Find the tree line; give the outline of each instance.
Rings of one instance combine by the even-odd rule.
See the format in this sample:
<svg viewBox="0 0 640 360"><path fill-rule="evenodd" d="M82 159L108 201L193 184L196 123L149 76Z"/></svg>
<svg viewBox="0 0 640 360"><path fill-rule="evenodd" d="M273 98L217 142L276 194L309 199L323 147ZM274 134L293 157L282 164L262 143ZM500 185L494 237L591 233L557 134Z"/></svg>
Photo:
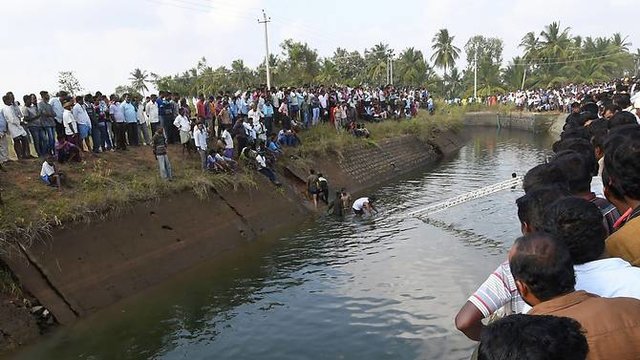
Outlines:
<svg viewBox="0 0 640 360"><path fill-rule="evenodd" d="M413 47L406 48L398 53L387 44L379 43L361 52L338 47L330 57L322 57L306 43L288 39L280 43L280 53L269 57L272 85L279 86L321 85L375 86L387 84L390 64L392 58L393 82L396 86L427 87L439 97L472 97L474 85L474 69L477 65L477 87L479 97L523 89L556 87L572 83L597 83L620 77L637 75L640 64L640 48L633 54L626 36L616 33L609 37L597 37L573 35L570 29L555 21L539 31L526 33L519 44L522 54L505 63L503 59L503 42L500 38L477 35L470 38L462 48L455 45L455 37L443 28L432 38L429 57ZM211 67L203 56L194 67L179 74L163 76L136 68L131 74L131 83L117 88L117 93L130 92L146 93L149 82L159 89L166 89L186 95L211 94L259 86L265 83L266 73L264 61L255 68L248 67L241 59L234 60L230 66ZM460 56L464 50L467 64L460 64Z"/></svg>

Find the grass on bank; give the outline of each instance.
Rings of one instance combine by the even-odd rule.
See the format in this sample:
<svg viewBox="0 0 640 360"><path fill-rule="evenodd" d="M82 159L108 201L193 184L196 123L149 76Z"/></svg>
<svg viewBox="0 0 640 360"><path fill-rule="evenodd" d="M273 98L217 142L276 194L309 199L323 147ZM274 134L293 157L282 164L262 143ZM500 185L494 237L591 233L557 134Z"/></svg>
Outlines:
<svg viewBox="0 0 640 360"><path fill-rule="evenodd" d="M174 174L174 181L168 182L160 179L156 160L149 147L131 148L127 152L107 153L96 155L85 153L82 163L64 164L57 164L58 170L66 174L70 187L60 191L44 185L39 178L42 160L37 159L8 163L5 167L7 171L0 173L0 185L5 206L0 206L0 251L6 250L14 238L18 237L27 242L36 240L50 231L51 227L63 223L81 221L87 222L127 208L140 201L156 200L168 195L188 191L202 199L208 197L213 190L234 189L241 187L255 187L254 174L249 172L240 172L236 174L222 174L202 173L197 155L190 158L182 157L179 146L170 146L169 154Z"/></svg>
<svg viewBox="0 0 640 360"><path fill-rule="evenodd" d="M465 112L463 107L440 106L434 115L429 115L427 111L421 110L416 117L409 119L402 118L398 120L388 119L382 122L365 124L371 135L368 139L354 137L345 131L337 132L332 126L323 125L304 131L300 135L302 145L297 149L302 160L318 156L331 155L336 155L341 159L344 155L345 150L356 147L375 146L382 140L408 135L413 135L424 141L430 140L440 131L450 130L459 131L462 126L462 118Z"/></svg>

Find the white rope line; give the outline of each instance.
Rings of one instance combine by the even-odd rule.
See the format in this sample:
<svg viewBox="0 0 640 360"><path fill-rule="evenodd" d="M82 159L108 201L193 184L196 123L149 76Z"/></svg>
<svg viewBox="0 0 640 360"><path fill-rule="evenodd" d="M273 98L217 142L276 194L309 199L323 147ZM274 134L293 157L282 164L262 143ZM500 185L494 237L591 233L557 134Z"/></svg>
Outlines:
<svg viewBox="0 0 640 360"><path fill-rule="evenodd" d="M469 192L460 195L425 207L411 212L407 214L409 217L427 216L444 210L454 206L498 192L504 190L521 185L523 177L518 177L491 185Z"/></svg>

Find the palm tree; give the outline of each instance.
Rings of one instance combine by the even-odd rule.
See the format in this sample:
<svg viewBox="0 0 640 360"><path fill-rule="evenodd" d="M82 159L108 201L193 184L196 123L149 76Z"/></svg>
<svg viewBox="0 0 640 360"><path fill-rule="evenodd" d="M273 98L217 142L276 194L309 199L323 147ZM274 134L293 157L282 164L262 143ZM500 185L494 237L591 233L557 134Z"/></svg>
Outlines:
<svg viewBox="0 0 640 360"><path fill-rule="evenodd" d="M502 76L502 81L506 88L506 89L511 90L521 89L525 71L527 64L526 66L521 57L514 57L512 60L503 71Z"/></svg>
<svg viewBox="0 0 640 360"><path fill-rule="evenodd" d="M453 67L455 63L455 60L459 58L460 50L459 48L453 45L454 36L450 36L447 29L441 29L434 37L432 41L433 45L432 46L434 53L431 57L431 61L433 61L435 66L443 69L446 78L447 69Z"/></svg>
<svg viewBox="0 0 640 360"><path fill-rule="evenodd" d="M251 80L251 70L245 66L243 60L237 59L232 62L231 67L231 72L233 80L234 86L238 89L244 89L250 84Z"/></svg>
<svg viewBox="0 0 640 360"><path fill-rule="evenodd" d="M149 91L147 84L149 81L149 76L146 70L141 70L140 68L136 68L130 73L131 77L129 79L131 82L131 87L137 91L142 93L144 96L145 91Z"/></svg>
<svg viewBox="0 0 640 360"><path fill-rule="evenodd" d="M445 81L447 85L447 93L446 95L450 98L461 97L463 90L463 83L462 76L456 67L453 67L448 75L446 76Z"/></svg>
<svg viewBox="0 0 640 360"><path fill-rule="evenodd" d="M364 56L367 70L366 72L368 77L375 83L381 83L385 81L385 78L388 67L387 62L389 58L393 57L393 50L386 44L382 43L378 43L370 49L366 49Z"/></svg>
<svg viewBox="0 0 640 360"><path fill-rule="evenodd" d="M334 63L329 59L324 59L320 68L320 72L316 78L317 81L322 84L333 85L340 81L340 74L337 67L335 63Z"/></svg>
<svg viewBox="0 0 640 360"><path fill-rule="evenodd" d="M614 33L614 34L611 39L611 44L621 51L628 52L629 50L629 46L631 46L631 43L627 41L628 37L626 36L623 37L620 33Z"/></svg>
<svg viewBox="0 0 640 360"><path fill-rule="evenodd" d="M411 47L404 50L399 56L397 63L397 69L400 81L403 85L416 86L423 84L427 70L427 65L424 59L422 52L418 50L417 51L412 47Z"/></svg>
<svg viewBox="0 0 640 360"><path fill-rule="evenodd" d="M546 28L540 33L542 39L541 46L541 55L553 61L561 60L572 47L572 41L569 34L570 28L568 27L561 29L561 26L559 22L554 22L544 27Z"/></svg>
<svg viewBox="0 0 640 360"><path fill-rule="evenodd" d="M540 40L536 36L534 32L528 32L522 39L519 47L523 48L524 50L523 58L532 59L538 58L537 57L540 46Z"/></svg>

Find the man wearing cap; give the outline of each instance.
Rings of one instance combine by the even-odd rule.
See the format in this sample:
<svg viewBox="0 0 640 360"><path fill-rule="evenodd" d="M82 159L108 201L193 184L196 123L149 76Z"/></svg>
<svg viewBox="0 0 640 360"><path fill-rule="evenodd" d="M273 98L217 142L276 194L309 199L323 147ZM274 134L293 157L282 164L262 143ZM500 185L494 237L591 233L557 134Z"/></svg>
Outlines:
<svg viewBox="0 0 640 360"><path fill-rule="evenodd" d="M77 122L71 110L74 105L72 99L69 97L64 100L63 106L63 124L65 131L65 135L68 141L78 147L80 147L80 139L79 141Z"/></svg>

